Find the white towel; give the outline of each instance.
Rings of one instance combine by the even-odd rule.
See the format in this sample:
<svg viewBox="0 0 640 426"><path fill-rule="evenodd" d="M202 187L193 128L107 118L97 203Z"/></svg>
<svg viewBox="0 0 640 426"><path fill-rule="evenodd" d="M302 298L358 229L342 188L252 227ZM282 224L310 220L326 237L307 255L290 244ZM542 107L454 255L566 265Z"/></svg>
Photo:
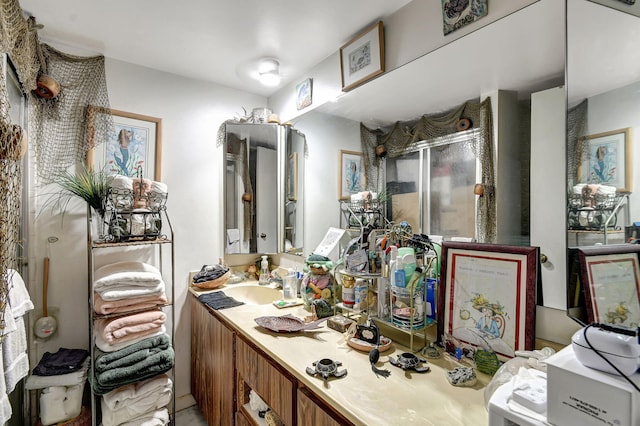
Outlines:
<svg viewBox="0 0 640 426"><path fill-rule="evenodd" d="M165 294L165 286L164 282L161 282L152 287L142 287L133 285L131 286L117 286L107 287L96 291L104 301L109 301L122 300L122 299L139 297L158 296Z"/></svg>
<svg viewBox="0 0 640 426"><path fill-rule="evenodd" d="M132 344L140 341L144 339L166 333L166 327L163 325L156 331L146 335L142 335L130 340L124 342L111 344L105 341L99 333L95 335L95 344L101 351L106 352L113 352L121 349Z"/></svg>
<svg viewBox="0 0 640 426"><path fill-rule="evenodd" d="M168 188L166 184L162 182L156 181L152 181L150 190L153 192L157 192L163 194L167 194L168 192Z"/></svg>
<svg viewBox="0 0 640 426"><path fill-rule="evenodd" d="M4 425L7 422L11 419L12 415L12 409L5 386L5 382L3 376L0 376L0 424ZM0 357L2 357L2 353L0 351ZM1 366L3 365L3 361L0 365Z"/></svg>
<svg viewBox="0 0 640 426"><path fill-rule="evenodd" d="M165 407L163 409L144 414L138 417L127 422L121 424L120 426L161 426L169 424L169 416L168 411Z"/></svg>
<svg viewBox="0 0 640 426"><path fill-rule="evenodd" d="M172 393L172 383L170 379L165 373L149 380L121 387L104 395L101 401L103 426L116 426L162 408L170 402ZM115 401L118 408L112 408Z"/></svg>
<svg viewBox="0 0 640 426"><path fill-rule="evenodd" d="M616 187L607 185L600 185L597 190L598 195L599 194L608 195L614 195L616 192Z"/></svg>
<svg viewBox="0 0 640 426"><path fill-rule="evenodd" d="M111 288L121 286L128 288L132 286L151 287L155 286L162 282L162 276L158 268L152 265L136 261L122 261L109 264L97 269L94 276L94 290L99 291L106 288Z"/></svg>
<svg viewBox="0 0 640 426"><path fill-rule="evenodd" d="M29 362L27 352L27 340L24 319L22 316L15 319L17 330L6 335L2 343L4 378L7 393L11 393L15 388L18 382L29 374Z"/></svg>
<svg viewBox="0 0 640 426"><path fill-rule="evenodd" d="M582 191L586 184L582 183L580 184L578 184L574 185L573 189L573 193L576 194L581 195L582 193Z"/></svg>
<svg viewBox="0 0 640 426"><path fill-rule="evenodd" d="M138 404L142 400L159 392L162 392L166 389L171 389L172 385L172 379L165 373L146 380L126 385L109 392L103 395L103 401L108 409L115 411Z"/></svg>
<svg viewBox="0 0 640 426"><path fill-rule="evenodd" d="M11 393L19 381L28 375L29 371L29 364L27 352L27 337L23 315L34 308L34 307L22 278L17 271L10 269L7 272L9 276L9 287L8 291L9 309L6 310L5 315L13 317L13 325L14 331L7 333L2 344L4 376L5 384L7 393ZM5 318L6 321L11 319Z"/></svg>
<svg viewBox="0 0 640 426"><path fill-rule="evenodd" d="M227 241L226 252L230 254L239 253L240 249L240 230L237 228L231 228L226 230L227 236Z"/></svg>
<svg viewBox="0 0 640 426"><path fill-rule="evenodd" d="M117 175L115 176L114 176L110 186L113 188L120 190L127 190L132 191L133 187L133 179L130 177L123 175Z"/></svg>
<svg viewBox="0 0 640 426"><path fill-rule="evenodd" d="M34 309L34 306L31 300L25 284L20 274L16 271L10 268L7 272L9 277L9 301L13 314L14 318L22 316L29 311Z"/></svg>
<svg viewBox="0 0 640 426"><path fill-rule="evenodd" d="M62 386L68 386L66 387L83 384L87 378L87 373L90 363L90 357L87 357L83 364L82 368L72 373L63 374L59 375L47 376L30 375L25 382L25 389L41 389L49 387Z"/></svg>

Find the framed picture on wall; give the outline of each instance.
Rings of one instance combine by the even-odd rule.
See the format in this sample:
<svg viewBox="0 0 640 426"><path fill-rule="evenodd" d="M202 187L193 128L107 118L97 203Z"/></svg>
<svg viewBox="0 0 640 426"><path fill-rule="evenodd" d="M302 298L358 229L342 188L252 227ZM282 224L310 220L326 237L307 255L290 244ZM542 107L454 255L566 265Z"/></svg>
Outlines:
<svg viewBox="0 0 640 426"><path fill-rule="evenodd" d="M601 184L616 187L619 192L632 192L631 127L611 131L585 136L578 138L577 153L579 159L577 173L578 183Z"/></svg>
<svg viewBox="0 0 640 426"><path fill-rule="evenodd" d="M349 199L351 195L365 190L365 176L364 171L363 156L361 152L348 151L344 150L339 150L339 171L338 190L339 200L345 200Z"/></svg>
<svg viewBox="0 0 640 426"><path fill-rule="evenodd" d="M444 242L442 247L441 282L438 305L438 338L446 335L451 336L463 343L495 352L501 360L505 360L514 357L517 350L532 350L534 346L536 297L536 285L538 276L539 248L518 246L456 242Z"/></svg>
<svg viewBox="0 0 640 426"><path fill-rule="evenodd" d="M474 22L488 14L488 0L469 0L465 2L464 1L450 0L442 0L443 22L443 33L446 35L454 31Z"/></svg>
<svg viewBox="0 0 640 426"><path fill-rule="evenodd" d="M342 90L346 92L366 82L383 73L385 68L384 53L384 44L383 23L380 21L375 24L365 29L351 40L340 48L340 60L342 84Z"/></svg>
<svg viewBox="0 0 640 426"><path fill-rule="evenodd" d="M104 169L109 173L115 173L133 177L137 176L138 170L142 170L143 177L161 181L161 166L162 154L161 131L162 120L159 118L133 113L93 106L87 106L87 132L89 144L94 147L88 151L86 159L87 166L96 169ZM98 114L112 114L115 130L106 141L94 141L94 124Z"/></svg>

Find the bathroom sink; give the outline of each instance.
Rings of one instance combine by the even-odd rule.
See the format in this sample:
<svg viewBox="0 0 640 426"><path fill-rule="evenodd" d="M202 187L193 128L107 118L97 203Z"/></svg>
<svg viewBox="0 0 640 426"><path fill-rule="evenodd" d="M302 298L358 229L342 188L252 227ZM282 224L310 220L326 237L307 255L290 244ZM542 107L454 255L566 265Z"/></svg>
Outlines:
<svg viewBox="0 0 640 426"><path fill-rule="evenodd" d="M234 298L247 304L252 304L259 305L268 304L274 301L282 299L282 290L271 287L264 287L256 285L238 285L236 286L227 286L222 289L226 295Z"/></svg>

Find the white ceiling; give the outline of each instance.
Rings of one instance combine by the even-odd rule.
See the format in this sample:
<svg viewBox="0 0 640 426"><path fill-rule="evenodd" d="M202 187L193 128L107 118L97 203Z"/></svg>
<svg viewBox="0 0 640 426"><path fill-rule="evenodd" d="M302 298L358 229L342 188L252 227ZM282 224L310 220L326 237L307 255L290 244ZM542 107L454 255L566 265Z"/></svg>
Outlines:
<svg viewBox="0 0 640 426"><path fill-rule="evenodd" d="M292 81L335 52L363 28L374 22L391 14L411 0L205 0L119 0L97 1L58 0L54 1L20 0L21 8L45 27L39 31L40 40L62 51L71 53L66 48L78 49L91 54L96 54L192 78L212 82L269 97L277 88L265 88L248 76L249 70L260 58L269 57L276 58L280 61L283 80L280 87Z"/></svg>

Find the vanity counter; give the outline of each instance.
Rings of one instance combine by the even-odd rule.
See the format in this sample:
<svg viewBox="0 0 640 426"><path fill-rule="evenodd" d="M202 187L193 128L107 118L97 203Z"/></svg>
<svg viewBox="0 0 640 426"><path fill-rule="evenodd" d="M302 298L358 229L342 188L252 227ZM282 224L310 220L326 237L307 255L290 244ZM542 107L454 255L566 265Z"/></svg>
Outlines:
<svg viewBox="0 0 640 426"><path fill-rule="evenodd" d="M478 425L487 424L488 416L484 403L484 389L490 378L479 373L478 383L472 387L454 387L447 380L446 371L459 365L448 356L428 361L431 371L424 373L418 373L412 370L406 372L390 364L388 356L396 356L409 350L395 343L389 349L381 354L378 367L390 370L391 374L389 378L378 377L372 372L367 352L360 352L347 345L341 333L327 327L325 322L319 330L288 333L275 333L258 326L254 319L261 316L277 316L291 314L301 319L310 314L301 306L280 309L270 304L247 304L215 311L204 305L211 314L235 331L238 335L255 345L296 379L300 385L306 387L336 411L357 425L404 425L409 424L432 425ZM306 367L313 367L313 362L324 358L341 362L339 369L347 369L347 375L341 378L330 377L326 385L320 376L313 377L306 373ZM203 292L196 289L189 289L194 298Z"/></svg>

